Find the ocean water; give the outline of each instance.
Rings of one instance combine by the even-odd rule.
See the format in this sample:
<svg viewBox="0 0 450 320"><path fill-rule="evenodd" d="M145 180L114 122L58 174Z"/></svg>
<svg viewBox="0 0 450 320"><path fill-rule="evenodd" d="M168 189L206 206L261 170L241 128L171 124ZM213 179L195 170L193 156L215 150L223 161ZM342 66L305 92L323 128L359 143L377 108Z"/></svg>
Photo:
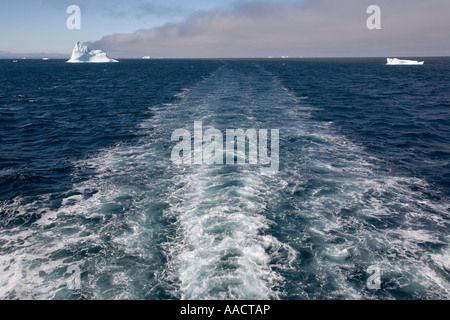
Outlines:
<svg viewBox="0 0 450 320"><path fill-rule="evenodd" d="M450 161L450 58L426 58L425 66L386 66L384 59L132 60L124 60L116 64L67 64L62 61L0 60L0 299L8 299L326 299L450 299ZM171 159L173 130L186 129L193 134L195 121L202 121L204 129L279 129L279 172L269 172L264 165L175 165ZM379 288L369 287L370 267L379 270Z"/></svg>

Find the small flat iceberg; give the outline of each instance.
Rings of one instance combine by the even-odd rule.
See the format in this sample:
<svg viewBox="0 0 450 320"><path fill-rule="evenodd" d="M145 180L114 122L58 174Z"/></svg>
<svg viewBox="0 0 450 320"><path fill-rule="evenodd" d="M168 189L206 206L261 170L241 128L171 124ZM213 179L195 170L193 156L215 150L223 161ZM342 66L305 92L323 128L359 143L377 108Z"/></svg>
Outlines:
<svg viewBox="0 0 450 320"><path fill-rule="evenodd" d="M90 51L88 47L84 43L77 42L73 50L71 58L66 62L71 63L101 63L118 62L117 60L109 58L106 53L99 50L94 50Z"/></svg>
<svg viewBox="0 0 450 320"><path fill-rule="evenodd" d="M424 61L420 61L410 60L402 60L395 58L387 58L387 65L423 65L424 63Z"/></svg>

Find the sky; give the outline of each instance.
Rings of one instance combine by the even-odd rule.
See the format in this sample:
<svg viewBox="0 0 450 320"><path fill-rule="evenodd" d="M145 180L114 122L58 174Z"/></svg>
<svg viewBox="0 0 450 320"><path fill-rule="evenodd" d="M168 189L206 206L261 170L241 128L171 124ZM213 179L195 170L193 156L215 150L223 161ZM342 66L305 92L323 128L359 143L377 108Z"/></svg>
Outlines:
<svg viewBox="0 0 450 320"><path fill-rule="evenodd" d="M349 57L396 56L400 57L441 56L450 56L450 0L242 0L66 0L2 0L0 11L0 57L69 57L76 41L86 42L91 49L102 49L111 57L126 58L138 58L145 56L168 58L223 58L283 56L298 57ZM65 24L70 15L66 12L68 5L78 5L81 10L81 29L69 30ZM366 12L369 5L378 5L381 11L380 20L381 29L369 29L366 22L372 14Z"/></svg>

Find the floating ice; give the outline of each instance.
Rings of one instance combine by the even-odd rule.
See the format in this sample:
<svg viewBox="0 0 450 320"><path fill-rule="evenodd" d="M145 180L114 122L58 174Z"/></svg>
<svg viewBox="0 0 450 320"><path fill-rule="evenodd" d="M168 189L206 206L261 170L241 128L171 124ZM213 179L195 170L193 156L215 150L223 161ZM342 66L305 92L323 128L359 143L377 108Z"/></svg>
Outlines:
<svg viewBox="0 0 450 320"><path fill-rule="evenodd" d="M69 63L101 63L118 62L117 60L109 58L106 53L99 50L94 50L90 51L88 47L84 43L77 42L71 56L70 60L66 61Z"/></svg>
<svg viewBox="0 0 450 320"><path fill-rule="evenodd" d="M390 59L392 58L387 58L387 65L423 65L424 63L424 61L420 61L410 60L401 60L396 58Z"/></svg>

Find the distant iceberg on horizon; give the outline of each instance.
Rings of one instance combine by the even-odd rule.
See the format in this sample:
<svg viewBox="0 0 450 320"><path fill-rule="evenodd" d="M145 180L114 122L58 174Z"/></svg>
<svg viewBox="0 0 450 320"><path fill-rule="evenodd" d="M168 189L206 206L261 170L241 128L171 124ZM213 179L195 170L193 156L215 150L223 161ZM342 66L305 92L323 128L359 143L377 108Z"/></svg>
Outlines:
<svg viewBox="0 0 450 320"><path fill-rule="evenodd" d="M73 50L71 58L66 62L71 63L101 63L118 62L117 60L109 58L106 53L100 50L94 50L90 51L87 45L83 44L78 41L75 46Z"/></svg>
<svg viewBox="0 0 450 320"><path fill-rule="evenodd" d="M387 65L423 65L424 63L424 61L420 61L410 60L401 60L396 58L390 59L392 58L387 58Z"/></svg>

